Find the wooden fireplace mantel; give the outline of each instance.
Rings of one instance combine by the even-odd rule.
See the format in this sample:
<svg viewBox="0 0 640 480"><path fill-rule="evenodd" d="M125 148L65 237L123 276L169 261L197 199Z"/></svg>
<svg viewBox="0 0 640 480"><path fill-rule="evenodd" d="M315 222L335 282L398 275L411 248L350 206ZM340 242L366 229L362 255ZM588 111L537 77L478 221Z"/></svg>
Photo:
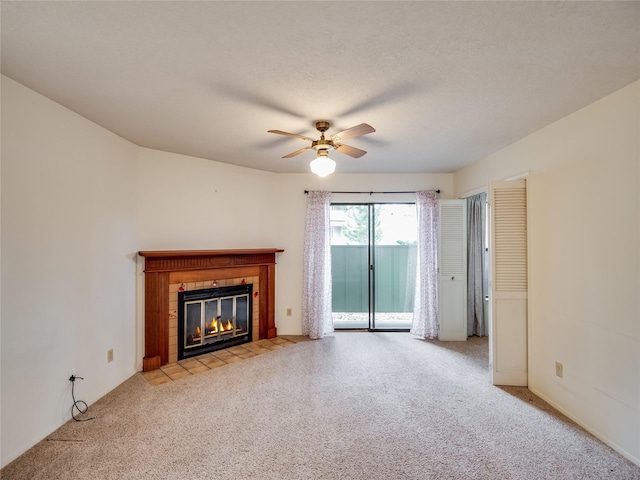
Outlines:
<svg viewBox="0 0 640 480"><path fill-rule="evenodd" d="M259 306L259 339L277 337L275 322L275 276L276 254L284 251L284 249L266 249L202 250L144 251L137 252L145 258L145 306L144 327L145 337L145 353L143 361L143 371L150 371L168 363L169 353L169 284L176 283L198 281L208 278L228 278L248 276L258 276L260 289Z"/></svg>

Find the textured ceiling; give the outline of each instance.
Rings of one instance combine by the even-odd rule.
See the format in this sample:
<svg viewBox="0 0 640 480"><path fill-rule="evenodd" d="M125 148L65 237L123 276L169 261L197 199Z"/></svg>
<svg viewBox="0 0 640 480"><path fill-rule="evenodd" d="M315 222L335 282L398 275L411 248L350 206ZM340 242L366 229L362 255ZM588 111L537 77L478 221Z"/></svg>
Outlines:
<svg viewBox="0 0 640 480"><path fill-rule="evenodd" d="M340 173L391 172L452 172L499 149L640 78L640 2L266 2L56 2L1 2L1 72L138 145L274 172L307 172L314 154L311 150L291 159L279 158L307 145L303 140L269 134L271 128L316 137L313 122L326 119L332 123L330 134L366 121L378 130L374 133L344 142L370 152L358 160L333 152Z"/></svg>

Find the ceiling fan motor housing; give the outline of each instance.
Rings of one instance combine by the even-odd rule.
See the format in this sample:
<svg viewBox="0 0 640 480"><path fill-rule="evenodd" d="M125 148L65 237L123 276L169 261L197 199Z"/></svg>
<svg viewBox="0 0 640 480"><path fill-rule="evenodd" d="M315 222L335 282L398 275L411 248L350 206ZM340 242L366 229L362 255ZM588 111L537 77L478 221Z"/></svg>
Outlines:
<svg viewBox="0 0 640 480"><path fill-rule="evenodd" d="M325 150L329 150L336 147L335 146L333 142L334 141L322 139L315 141L312 142L312 148L316 150L317 151Z"/></svg>
<svg viewBox="0 0 640 480"><path fill-rule="evenodd" d="M323 133L329 129L330 127L330 123L326 121L317 121L315 124L317 130Z"/></svg>

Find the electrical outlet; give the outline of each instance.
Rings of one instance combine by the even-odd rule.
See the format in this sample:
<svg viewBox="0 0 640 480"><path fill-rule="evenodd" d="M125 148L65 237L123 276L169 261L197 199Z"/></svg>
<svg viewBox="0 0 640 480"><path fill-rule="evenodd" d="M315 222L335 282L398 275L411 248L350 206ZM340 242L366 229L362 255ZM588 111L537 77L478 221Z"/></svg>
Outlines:
<svg viewBox="0 0 640 480"><path fill-rule="evenodd" d="M107 362L112 362L114 358L114 354L113 349L109 349L107 352Z"/></svg>
<svg viewBox="0 0 640 480"><path fill-rule="evenodd" d="M69 370L69 374L68 378L75 377L75 368L73 368Z"/></svg>
<svg viewBox="0 0 640 480"><path fill-rule="evenodd" d="M563 378L563 364L559 362L556 361L555 364L556 372L556 376Z"/></svg>
<svg viewBox="0 0 640 480"><path fill-rule="evenodd" d="M286 311L286 316L291 317L292 315L292 308L287 308Z"/></svg>

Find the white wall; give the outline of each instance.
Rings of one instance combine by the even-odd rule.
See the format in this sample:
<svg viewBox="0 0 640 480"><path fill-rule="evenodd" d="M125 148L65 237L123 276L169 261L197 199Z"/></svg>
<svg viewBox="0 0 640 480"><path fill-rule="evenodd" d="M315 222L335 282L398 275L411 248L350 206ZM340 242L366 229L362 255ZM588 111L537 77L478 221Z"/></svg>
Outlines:
<svg viewBox="0 0 640 480"><path fill-rule="evenodd" d="M181 155L141 148L140 153L139 184L140 250L259 248L275 247L280 235L272 226L278 213L274 197L277 191L277 174Z"/></svg>
<svg viewBox="0 0 640 480"><path fill-rule="evenodd" d="M458 196L490 183L529 171L530 250L529 387L536 393L635 462L640 464L640 154L640 82L636 82L605 98L456 173L455 185ZM563 362L564 378L555 377L555 361Z"/></svg>
<svg viewBox="0 0 640 480"><path fill-rule="evenodd" d="M71 403L69 369L76 368L76 374L86 379L77 381L76 396L91 404L135 372L135 282L137 159L137 147L55 103L3 76L2 80L1 277L2 294L1 315L1 461L3 466L70 419ZM107 351L114 348L114 362L107 363Z"/></svg>

